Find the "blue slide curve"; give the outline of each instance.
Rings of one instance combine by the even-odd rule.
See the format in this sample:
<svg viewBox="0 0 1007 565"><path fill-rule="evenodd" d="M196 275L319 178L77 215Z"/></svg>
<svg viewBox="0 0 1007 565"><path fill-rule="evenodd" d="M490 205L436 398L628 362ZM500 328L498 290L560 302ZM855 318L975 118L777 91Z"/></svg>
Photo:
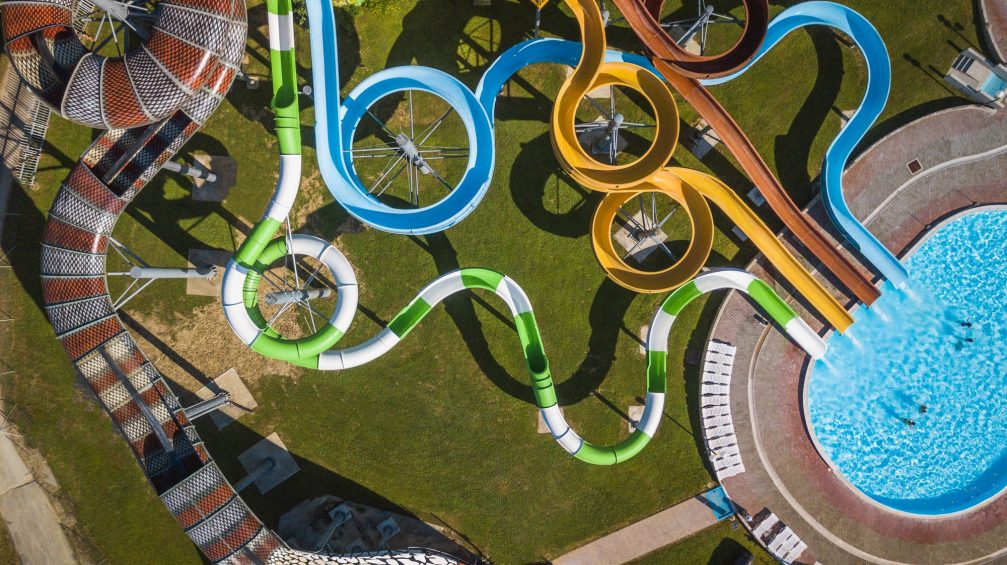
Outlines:
<svg viewBox="0 0 1007 565"><path fill-rule="evenodd" d="M868 76L866 93L861 104L827 150L822 171L822 182L825 207L832 221L880 273L897 287L903 285L908 277L906 269L898 260L852 213L844 197L842 187L842 174L854 150L883 111L887 101L891 84L891 66L884 41L870 22L856 11L836 3L821 1L809 1L786 9L770 23L765 41L759 51L747 65L736 73L722 78L700 81L705 85L722 84L740 76L791 32L806 26L819 25L831 27L849 36L858 46L866 60Z"/></svg>
<svg viewBox="0 0 1007 565"><path fill-rule="evenodd" d="M474 93L456 78L436 69L412 65L386 69L367 78L351 91L345 99L340 100L337 33L334 13L330 1L308 0L307 5L311 30L310 39L316 123L315 128L317 157L322 178L337 201L355 218L377 229L397 234L420 235L440 232L461 221L477 207L488 189L495 164L494 134L492 118L496 97L508 80L524 67L538 63L554 63L576 66L583 46L577 42L554 39L539 39L523 42L507 50L487 70ZM470 149L466 172L450 194L436 203L422 208L404 209L390 207L371 195L355 173L351 153L354 132L370 106L383 97L404 90L424 91L441 97L457 112L467 132ZM628 61L657 73L646 57L609 51L606 59L613 61Z"/></svg>

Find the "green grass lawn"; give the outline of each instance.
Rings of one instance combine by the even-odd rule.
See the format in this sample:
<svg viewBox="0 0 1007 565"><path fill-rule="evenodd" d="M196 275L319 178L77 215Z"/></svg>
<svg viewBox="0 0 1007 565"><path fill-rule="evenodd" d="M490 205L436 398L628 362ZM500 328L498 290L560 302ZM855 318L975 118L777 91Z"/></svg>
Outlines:
<svg viewBox="0 0 1007 565"><path fill-rule="evenodd" d="M590 467L569 457L549 437L537 434L535 409L520 350L503 303L485 293L450 298L392 353L368 366L337 374L304 372L257 360L224 326L214 298L185 296L182 281L157 282L124 310L133 320L157 323L157 337L186 356L186 364L157 353L167 376L186 386L237 365L261 407L223 432L199 426L214 455L232 480L243 475L235 456L269 433L278 432L301 466L301 473L264 497L248 490L247 501L269 525L301 500L327 493L411 513L460 532L498 564L545 560L705 490L711 484L694 431L697 360L719 299L700 299L678 319L669 344L669 392L663 428L647 450L633 461L611 468ZM363 307L344 343L352 345L370 337L430 279L461 266L486 266L506 273L523 286L533 302L566 414L583 436L598 443L616 442L628 433L619 414L644 394L644 361L638 335L663 297L634 295L605 279L591 252L587 228L598 197L561 175L550 146L548 124L552 100L564 77L561 68L542 66L525 70L498 103L496 174L484 202L467 220L443 234L414 238L369 231L343 233L348 217L328 194L314 166L313 137L305 127L305 181L293 216L296 230L334 240L355 265ZM4 396L25 408L19 423L32 444L46 456L76 515L81 533L108 562L199 563L199 555L161 506L105 415L82 392L38 305L38 246L45 212L68 169L93 137L89 130L55 119L35 189L14 193L6 245L16 242L14 274L0 275L2 307L17 319L0 354L17 372L2 378ZM742 79L715 90L799 203L806 203L824 151L841 124L836 110L854 109L863 90L863 65L856 53L827 31L797 32ZM268 106L269 84L251 92L239 83L207 127L185 150L234 157L238 180L223 205L193 202L185 179L162 173L121 219L115 234L154 264L182 266L189 248L234 249L239 232L231 225L256 221L268 201L276 176L276 149ZM341 65L346 88L390 65L419 64L441 68L473 87L495 55L524 38L532 26L533 9L526 2L496 0L490 10L451 0L405 0L340 14ZM936 77L952 61L958 47L978 43L969 0L919 0L908 12L894 3L851 0L879 29L889 45L895 79L888 108L872 139L932 110L961 103ZM754 548L741 532L723 524L642 561L650 563L698 563L722 554L723 539ZM265 77L268 54L264 6L251 2L247 73ZM726 154L712 153L702 164L680 147L675 163L715 173L743 194L751 187ZM711 266L743 265L755 251L731 238L725 218L720 215ZM543 16L544 34L576 39L576 24L560 9L548 7ZM640 45L625 27L611 28L612 44L635 51ZM306 32L298 33L302 79L310 78ZM683 125L693 123L696 114L680 103ZM687 225L670 226L673 238L686 237ZM304 99L303 124L313 121L309 100Z"/></svg>

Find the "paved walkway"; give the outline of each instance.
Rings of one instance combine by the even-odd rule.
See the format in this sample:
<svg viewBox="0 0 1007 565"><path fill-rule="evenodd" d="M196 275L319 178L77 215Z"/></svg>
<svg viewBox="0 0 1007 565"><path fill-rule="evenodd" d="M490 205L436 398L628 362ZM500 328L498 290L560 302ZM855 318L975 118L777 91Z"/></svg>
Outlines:
<svg viewBox="0 0 1007 565"><path fill-rule="evenodd" d="M717 520L710 508L699 497L695 497L589 543L553 560L553 565L616 565L629 562L696 533L716 523Z"/></svg>
<svg viewBox="0 0 1007 565"><path fill-rule="evenodd" d="M0 433L0 515L9 533L15 549L23 565L60 565L77 563L73 552L46 492L36 480L19 454L15 445L4 433ZM7 167L0 166L0 234L3 233L4 216L13 180Z"/></svg>

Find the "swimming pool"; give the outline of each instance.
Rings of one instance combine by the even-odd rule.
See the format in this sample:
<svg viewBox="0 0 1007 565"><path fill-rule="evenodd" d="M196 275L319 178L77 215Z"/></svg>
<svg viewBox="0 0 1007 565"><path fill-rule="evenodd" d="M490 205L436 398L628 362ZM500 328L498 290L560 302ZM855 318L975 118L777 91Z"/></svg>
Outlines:
<svg viewBox="0 0 1007 565"><path fill-rule="evenodd" d="M980 90L993 98L997 99L1003 96L1005 89L1007 89L1007 81L1001 78L995 74L991 73L987 78L981 87Z"/></svg>
<svg viewBox="0 0 1007 565"><path fill-rule="evenodd" d="M924 515L937 515L962 511L988 500L1007 486L1007 364L1007 211L987 209L955 219L932 234L906 262L911 283L902 291L885 284L881 298L871 307L856 311L856 322L846 334L830 337L827 355L813 367L806 389L809 422L820 446L833 465L853 486L875 501L899 511Z"/></svg>

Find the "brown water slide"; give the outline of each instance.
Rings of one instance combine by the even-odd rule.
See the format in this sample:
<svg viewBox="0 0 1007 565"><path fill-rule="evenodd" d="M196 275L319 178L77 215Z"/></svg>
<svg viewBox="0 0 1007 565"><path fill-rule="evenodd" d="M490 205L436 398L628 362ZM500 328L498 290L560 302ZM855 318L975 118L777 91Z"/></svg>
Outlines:
<svg viewBox="0 0 1007 565"><path fill-rule="evenodd" d="M768 3L764 0L742 0L746 13L745 29L741 38L728 52L715 56L701 56L689 53L679 46L661 27L659 19L664 0L613 0L650 52L653 64L669 83L707 122L738 161L745 173L759 189L771 208L804 246L859 300L870 306L880 294L870 279L833 245L821 231L794 203L740 127L710 92L697 79L725 76L739 70L754 56L763 41L768 23Z"/></svg>

